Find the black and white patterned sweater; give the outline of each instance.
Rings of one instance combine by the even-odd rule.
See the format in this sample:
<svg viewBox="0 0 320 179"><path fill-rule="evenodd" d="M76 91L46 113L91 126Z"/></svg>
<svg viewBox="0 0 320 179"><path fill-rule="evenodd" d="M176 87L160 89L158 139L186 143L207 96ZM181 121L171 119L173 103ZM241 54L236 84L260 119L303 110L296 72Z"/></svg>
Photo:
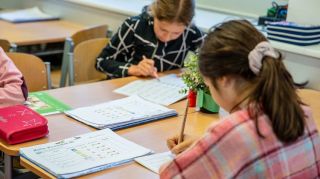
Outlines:
<svg viewBox="0 0 320 179"><path fill-rule="evenodd" d="M128 69L132 64L135 65L139 63L144 55L148 58L152 57L155 62L155 66L160 72L183 67L183 61L188 51L195 51L201 44L203 42L204 34L193 24L186 28L182 35L178 39L163 43L156 38L153 28L153 17L147 12L145 7L140 15L127 18L121 26L116 34L112 38L109 43L102 51L97 59L96 68L101 71L106 73L109 78L123 77L128 76Z"/></svg>

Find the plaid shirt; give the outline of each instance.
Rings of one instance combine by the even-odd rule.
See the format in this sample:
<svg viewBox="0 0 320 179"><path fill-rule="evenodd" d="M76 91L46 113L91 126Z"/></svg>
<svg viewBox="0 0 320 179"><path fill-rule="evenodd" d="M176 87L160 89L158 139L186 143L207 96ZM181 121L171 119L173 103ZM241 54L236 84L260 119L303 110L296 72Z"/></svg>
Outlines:
<svg viewBox="0 0 320 179"><path fill-rule="evenodd" d="M190 178L194 179L215 178L310 178L320 178L320 138L314 122L312 118L311 110L307 107L303 106L306 116L306 122L305 133L294 142L289 144L285 144L279 141L273 132L268 117L265 115L259 117L259 129L266 138L262 138L257 135L254 120L250 119L247 110L238 111L227 117L217 124L211 126L205 136L194 144L191 148L179 155L166 167L161 172L161 178Z"/></svg>

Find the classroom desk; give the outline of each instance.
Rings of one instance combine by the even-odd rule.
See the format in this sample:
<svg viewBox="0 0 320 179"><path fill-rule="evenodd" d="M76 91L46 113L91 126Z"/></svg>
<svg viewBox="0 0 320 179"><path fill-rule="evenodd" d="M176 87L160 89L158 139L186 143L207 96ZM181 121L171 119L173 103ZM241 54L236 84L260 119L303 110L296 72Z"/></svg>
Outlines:
<svg viewBox="0 0 320 179"><path fill-rule="evenodd" d="M171 136L178 133L180 128L181 122L183 116L180 116L171 118L142 125L118 131L116 133L138 144L153 150L156 152L163 152L168 151L166 144L166 139ZM159 178L158 175L145 168L134 162L131 162L120 166L87 175L78 177L82 179L103 178L146 178L150 179L155 178ZM186 133L190 133L203 134L209 124L213 121L218 119L218 115L211 115L200 113L189 113L186 129ZM21 165L43 178L56 178L22 157L21 159Z"/></svg>
<svg viewBox="0 0 320 179"><path fill-rule="evenodd" d="M42 44L58 42L64 42L66 38L70 36L74 33L85 28L83 25L68 21L63 20L45 21L36 22L20 23L12 23L0 20L0 39L5 39L9 41L9 42L18 46L25 45L29 45Z"/></svg>
<svg viewBox="0 0 320 179"><path fill-rule="evenodd" d="M125 97L123 95L117 94L112 92L113 90L122 86L130 82L139 79L136 77L128 77L119 79L104 81L88 84L56 89L47 91L48 93L67 104L74 108L87 106L105 102L108 101L117 99ZM49 128L49 134L47 137L37 140L15 145L9 145L0 139L0 151L3 151L5 154L5 176L6 174L8 179L11 175L12 156L19 156L19 148L41 144L51 142L78 135L89 132L95 130L94 128L88 126L81 123L62 114L53 115L47 116ZM177 111L179 115L182 115L185 109L185 101L181 101L169 106ZM170 73L178 73L178 71L171 71ZM195 112L194 108L193 110L188 110L191 112Z"/></svg>
<svg viewBox="0 0 320 179"><path fill-rule="evenodd" d="M168 150L166 146L166 139L171 136L178 133L185 105L185 101L181 101L168 107L178 110L179 116L166 119L130 128L117 131L118 134L130 140L153 150L156 152L163 152ZM103 102L124 97L111 91L125 84L139 78L133 77L119 79L106 81L51 90L47 92L58 99L73 107L79 107L97 104ZM62 114L55 114L47 117L50 132L48 136L41 139L16 145L8 145L0 140L0 150L5 152L6 156L17 156L20 148L40 144L51 142L96 130ZM106 170L81 177L82 178L98 178L115 177L120 178L129 176L132 178L158 178L158 176L150 171L135 163L130 163L122 166ZM216 121L219 117L215 114L207 114L195 112L192 108L189 112L186 131L188 133L202 134L211 122ZM320 92L311 90L300 90L299 93L304 102L312 107L319 130L320 128ZM42 177L47 178L52 176L23 158L21 160L21 164L28 169Z"/></svg>
<svg viewBox="0 0 320 179"><path fill-rule="evenodd" d="M180 116L164 120L146 124L118 131L116 132L120 135L130 140L153 150L156 152L163 152L168 150L166 146L166 139L171 136L177 133L181 123L183 116ZM129 175L131 179L132 178L158 178L159 176L150 171L136 163L132 162L121 166L109 169L95 173L79 177L84 179L89 178L128 178ZM212 123L218 121L218 114L208 114L196 112L193 109L188 116L186 127L186 133L203 134L211 122ZM317 123L318 129L320 129L320 92L312 90L299 90L299 95L305 103L309 105L312 109ZM28 169L40 176L44 178L55 178L47 172L43 170L29 161L21 157L21 164Z"/></svg>

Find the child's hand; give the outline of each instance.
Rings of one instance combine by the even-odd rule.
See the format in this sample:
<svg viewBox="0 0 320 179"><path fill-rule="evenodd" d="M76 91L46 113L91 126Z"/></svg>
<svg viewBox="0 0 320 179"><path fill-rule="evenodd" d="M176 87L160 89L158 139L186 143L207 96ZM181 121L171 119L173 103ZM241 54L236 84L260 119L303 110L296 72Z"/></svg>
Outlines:
<svg viewBox="0 0 320 179"><path fill-rule="evenodd" d="M176 155L184 151L194 143L199 137L197 136L184 135L184 141L179 144L178 145L179 135L176 135L168 139L167 140L167 145L169 149L170 149L172 153L176 154Z"/></svg>
<svg viewBox="0 0 320 179"><path fill-rule="evenodd" d="M128 74L130 75L137 76L142 76L146 77L150 76L154 77L157 73L157 69L154 66L154 60L150 59L147 59L144 55L143 58L138 64L139 65L131 65L128 70Z"/></svg>

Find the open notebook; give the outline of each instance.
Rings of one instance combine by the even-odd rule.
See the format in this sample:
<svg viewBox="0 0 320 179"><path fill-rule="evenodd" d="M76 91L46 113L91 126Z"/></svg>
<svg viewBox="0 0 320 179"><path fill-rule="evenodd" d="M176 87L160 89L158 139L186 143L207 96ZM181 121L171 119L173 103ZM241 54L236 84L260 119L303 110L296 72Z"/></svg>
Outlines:
<svg viewBox="0 0 320 179"><path fill-rule="evenodd" d="M152 151L125 139L108 129L104 129L74 137L55 142L23 148L20 149L20 155L58 178L68 178L75 177L99 171L112 167L117 166L130 161L137 157L146 155L152 153Z"/></svg>
<svg viewBox="0 0 320 179"><path fill-rule="evenodd" d="M169 105L178 101L185 98L187 94L179 92L187 87L186 86L183 82L181 78L174 74L170 74L172 75L167 75L159 78L159 80L155 79L149 80L137 80L130 83L122 87L115 90L114 92L125 95L129 96L133 95L137 95L149 101L159 104L165 105Z"/></svg>
<svg viewBox="0 0 320 179"><path fill-rule="evenodd" d="M99 129L108 128L114 130L145 123L148 122L161 119L168 117L177 115L176 111L157 104L152 103L143 99L138 96L132 96L104 103L92 106L78 108L64 112L69 116L74 118L79 121L91 126Z"/></svg>

